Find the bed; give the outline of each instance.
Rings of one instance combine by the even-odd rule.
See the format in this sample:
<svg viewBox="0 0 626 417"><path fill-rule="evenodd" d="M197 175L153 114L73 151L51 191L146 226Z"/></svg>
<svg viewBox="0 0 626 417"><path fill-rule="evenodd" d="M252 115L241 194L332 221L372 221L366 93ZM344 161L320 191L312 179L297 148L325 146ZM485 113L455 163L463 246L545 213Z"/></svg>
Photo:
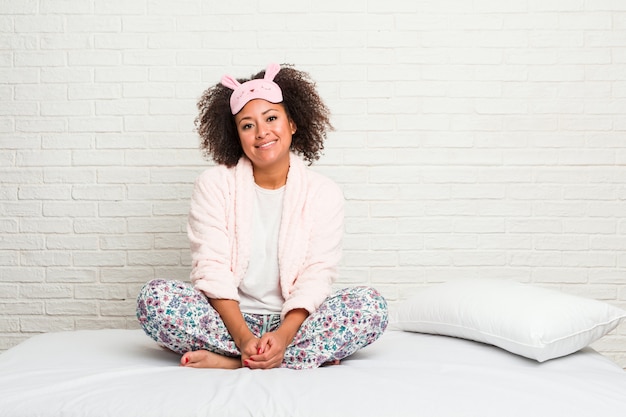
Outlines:
<svg viewBox="0 0 626 417"><path fill-rule="evenodd" d="M457 338L389 330L374 344L358 352L340 365L305 371L278 369L267 371L238 370L234 371L186 369L178 366L179 357L158 347L139 330L99 330L52 333L36 336L0 355L0 414L7 417L36 416L164 416L356 416L482 416L582 416L623 417L626 410L626 373L617 365L589 348L559 359L541 363L509 353L496 347Z"/></svg>
<svg viewBox="0 0 626 417"><path fill-rule="evenodd" d="M379 340L345 360L339 365L301 371L284 369L262 370L239 369L234 371L184 368L179 366L179 356L159 347L140 330L91 330L60 332L37 335L0 355L0 415L9 417L34 416L103 416L162 416L166 417L187 416L430 416L444 417L491 416L581 416L623 417L626 412L626 374L621 367L587 346L570 353L547 359L529 358L490 343L445 335L407 329L407 322L416 323L415 304L411 301L394 313L392 326Z"/></svg>

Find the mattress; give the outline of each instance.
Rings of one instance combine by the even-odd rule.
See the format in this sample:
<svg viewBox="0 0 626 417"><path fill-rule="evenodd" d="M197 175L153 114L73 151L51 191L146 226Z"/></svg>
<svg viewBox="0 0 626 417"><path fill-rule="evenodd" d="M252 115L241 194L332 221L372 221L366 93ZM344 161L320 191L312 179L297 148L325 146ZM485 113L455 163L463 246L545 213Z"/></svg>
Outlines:
<svg viewBox="0 0 626 417"><path fill-rule="evenodd" d="M257 370L244 369L234 370L189 369L178 366L179 356L159 347L139 330L96 330L52 333L37 335L0 355L0 415L13 417L28 416L116 416L221 416L435 416L439 417L490 416L582 416L623 417L626 412L626 373L616 364L589 348L568 356L541 363L512 354L496 347L456 338L388 330L378 341L335 366L299 371L285 369Z"/></svg>

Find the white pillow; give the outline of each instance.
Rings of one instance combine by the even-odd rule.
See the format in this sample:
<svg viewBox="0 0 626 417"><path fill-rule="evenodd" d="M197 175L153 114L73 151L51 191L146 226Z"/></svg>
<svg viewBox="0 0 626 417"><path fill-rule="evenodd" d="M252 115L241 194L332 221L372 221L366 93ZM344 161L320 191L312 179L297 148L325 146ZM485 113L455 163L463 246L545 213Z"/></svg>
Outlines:
<svg viewBox="0 0 626 417"><path fill-rule="evenodd" d="M513 353L541 362L573 353L595 341L614 329L626 315L625 311L606 303L535 286L505 280L473 279L465 279L435 285L422 290L398 306L395 319L397 328L407 331L445 335L468 339L497 346Z"/></svg>

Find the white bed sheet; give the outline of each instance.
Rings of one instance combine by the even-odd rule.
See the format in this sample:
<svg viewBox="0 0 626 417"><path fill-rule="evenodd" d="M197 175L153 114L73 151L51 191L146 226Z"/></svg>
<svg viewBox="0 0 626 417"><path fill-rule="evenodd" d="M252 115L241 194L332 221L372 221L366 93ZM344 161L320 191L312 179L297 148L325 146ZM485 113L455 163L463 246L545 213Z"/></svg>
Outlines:
<svg viewBox="0 0 626 417"><path fill-rule="evenodd" d="M53 333L38 335L0 355L0 415L9 417L34 416L101 416L105 417L142 416L273 416L430 416L435 417L498 416L582 416L623 417L626 413L626 374L620 367L591 349L586 349L570 356L542 363L519 357L494 347L460 339L396 331L388 331L374 344L358 352L340 365L305 371L277 369L267 371L187 369L178 366L179 356L160 348L139 330L97 330Z"/></svg>

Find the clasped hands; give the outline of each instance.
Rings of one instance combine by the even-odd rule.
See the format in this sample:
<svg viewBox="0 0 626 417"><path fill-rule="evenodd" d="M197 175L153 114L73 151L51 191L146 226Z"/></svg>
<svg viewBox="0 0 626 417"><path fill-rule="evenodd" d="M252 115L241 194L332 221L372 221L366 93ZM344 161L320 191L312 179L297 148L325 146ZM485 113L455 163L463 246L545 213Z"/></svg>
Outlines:
<svg viewBox="0 0 626 417"><path fill-rule="evenodd" d="M280 367L283 361L287 345L285 338L281 336L279 332L274 331L265 333L259 338L252 336L241 343L240 349L242 365L251 369L268 369Z"/></svg>

